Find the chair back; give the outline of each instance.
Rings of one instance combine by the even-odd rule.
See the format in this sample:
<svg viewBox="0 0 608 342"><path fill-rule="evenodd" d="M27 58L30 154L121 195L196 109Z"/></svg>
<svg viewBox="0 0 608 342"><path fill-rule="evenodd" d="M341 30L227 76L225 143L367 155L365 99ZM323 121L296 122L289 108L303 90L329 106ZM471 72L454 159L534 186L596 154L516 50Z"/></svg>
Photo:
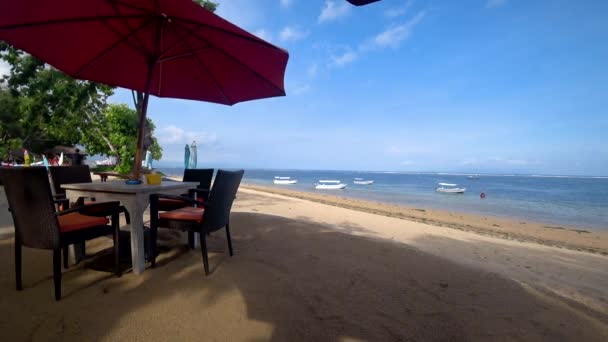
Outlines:
<svg viewBox="0 0 608 342"><path fill-rule="evenodd" d="M46 249L52 249L60 247L60 234L57 220L47 171L44 167L16 167L14 168L4 168L0 170L0 176L3 182L8 203L14 222L16 238L24 245L28 247Z"/></svg>
<svg viewBox="0 0 608 342"><path fill-rule="evenodd" d="M232 171L218 170L214 183L209 196L208 205L205 206L205 211L202 225L205 232L210 232L218 230L226 226L229 222L230 211L244 173L244 170Z"/></svg>
<svg viewBox="0 0 608 342"><path fill-rule="evenodd" d="M65 189L62 188L61 185L66 184L87 183L91 183L92 181L89 165L80 165L78 166L53 166L49 168L53 185L54 190L56 195L61 195L66 193Z"/></svg>
<svg viewBox="0 0 608 342"><path fill-rule="evenodd" d="M214 169L184 169L183 182L199 182L199 186L196 188L207 190L211 188L211 184L214 172Z"/></svg>

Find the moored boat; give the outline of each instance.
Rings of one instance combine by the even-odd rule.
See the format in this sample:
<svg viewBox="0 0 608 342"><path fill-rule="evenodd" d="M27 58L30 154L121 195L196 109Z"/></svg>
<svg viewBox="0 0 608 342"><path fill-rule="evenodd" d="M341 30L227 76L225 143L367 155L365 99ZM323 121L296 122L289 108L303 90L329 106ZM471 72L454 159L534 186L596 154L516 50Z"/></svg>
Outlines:
<svg viewBox="0 0 608 342"><path fill-rule="evenodd" d="M315 189L334 190L342 189L346 188L346 184L342 183L338 180L319 180L318 183L315 183Z"/></svg>
<svg viewBox="0 0 608 342"><path fill-rule="evenodd" d="M274 177L273 182L275 184L281 185L285 185L296 184L297 182L297 180L295 179L291 179L291 177L280 177L276 176L278 177Z"/></svg>
<svg viewBox="0 0 608 342"><path fill-rule="evenodd" d="M458 187L458 184L444 183L438 183L439 186L435 189L437 192L453 194L463 194L466 190L466 188L462 188Z"/></svg>
<svg viewBox="0 0 608 342"><path fill-rule="evenodd" d="M98 166L115 166L116 164L116 158L114 157L110 157L108 158L103 160L99 160L95 161L95 165Z"/></svg>
<svg viewBox="0 0 608 342"><path fill-rule="evenodd" d="M366 180L362 178L355 178L353 182L354 184L361 185L370 185L374 183L374 181L372 180Z"/></svg>

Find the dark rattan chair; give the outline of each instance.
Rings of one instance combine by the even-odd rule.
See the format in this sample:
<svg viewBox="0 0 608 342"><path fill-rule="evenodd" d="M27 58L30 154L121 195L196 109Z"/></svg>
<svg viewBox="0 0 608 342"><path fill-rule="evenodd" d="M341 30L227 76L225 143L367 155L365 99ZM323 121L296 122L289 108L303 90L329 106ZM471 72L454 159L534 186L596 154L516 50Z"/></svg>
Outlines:
<svg viewBox="0 0 608 342"><path fill-rule="evenodd" d="M66 196L66 190L61 187L65 184L91 183L92 179L90 169L88 165L82 165L78 166L53 166L49 168L55 196L55 202L59 205L57 210L61 211L69 208L70 204ZM77 207L87 206L91 204L99 204L95 206L83 209L82 213L89 216L104 217L110 217L114 210L112 202L107 205L103 204L109 202L96 202L94 198L79 198L75 204ZM86 251L85 244L83 243L77 247L77 262L85 257ZM119 210L125 217L126 223L130 225L130 217L128 212L124 206L120 206ZM67 247L64 251L64 267L68 269Z"/></svg>
<svg viewBox="0 0 608 342"><path fill-rule="evenodd" d="M208 198L209 193L214 172L214 169L184 169L183 182L197 182L200 184L194 189L190 189L188 193L181 196L188 196L197 199L199 206L202 206L203 204ZM159 199L158 208L161 211L168 211L178 209L185 207L191 206L189 202L177 199L162 198Z"/></svg>
<svg viewBox="0 0 608 342"><path fill-rule="evenodd" d="M233 255L229 225L230 211L243 175L244 171L232 171L218 170L213 186L203 208L196 207L197 201L189 197L154 194L150 196L151 234L150 238L151 244L151 265L155 268L156 250L156 240L158 228L165 228L181 230L191 233L199 233L205 273L209 275L209 268L206 244L206 235L225 227L230 256ZM167 198L187 201L192 206L166 212L159 213L158 204L160 198Z"/></svg>
<svg viewBox="0 0 608 342"><path fill-rule="evenodd" d="M214 172L214 169L184 169L183 180L185 182L198 182L199 184L196 188L192 189L191 188L187 194L183 194L180 196L186 196L192 198L196 198L197 202L196 207L203 207L205 202L208 198ZM178 199L164 198L160 198L158 204L158 211L169 211L191 206L189 202ZM192 232L188 232L188 243L191 248L194 249L194 235Z"/></svg>
<svg viewBox="0 0 608 342"><path fill-rule="evenodd" d="M80 166L54 166L49 168L54 189L56 202L60 202L65 201L68 205L66 197L66 191L62 187L64 184L91 183L92 181L90 169L88 165L84 165ZM111 215L109 211L103 210L103 206L99 205L95 212L88 212L85 214L92 216L98 216L102 217ZM81 206L91 204L96 201L90 198L88 202L85 198L79 198L76 205ZM130 223L130 217L128 212L122 205L119 210L123 213L128 224Z"/></svg>
<svg viewBox="0 0 608 342"><path fill-rule="evenodd" d="M113 235L114 242L115 273L120 277L119 252L119 202L108 202L70 209L63 211L56 211L46 169L41 167L31 167L29 168L8 168L0 170L0 175L5 185L5 191L15 228L15 260L16 286L17 290L22 290L21 269L22 246L39 249L53 250L53 272L56 300L61 299L61 250L71 245L102 236ZM95 210L99 205L112 209L111 216L111 222L105 217L97 217L82 215L83 210Z"/></svg>

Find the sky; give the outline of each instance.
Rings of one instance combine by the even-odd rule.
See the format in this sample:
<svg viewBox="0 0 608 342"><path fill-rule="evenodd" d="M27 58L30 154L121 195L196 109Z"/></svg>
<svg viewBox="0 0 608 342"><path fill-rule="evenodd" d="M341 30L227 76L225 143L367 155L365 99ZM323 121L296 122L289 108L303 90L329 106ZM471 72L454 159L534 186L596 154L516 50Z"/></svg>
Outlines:
<svg viewBox="0 0 608 342"><path fill-rule="evenodd" d="M258 168L362 170L387 170L417 172L530 173L573 175L608 175L608 19L608 1L584 1L464 0L460 1L386 0L364 7L353 7L343 0L219 0L218 15L289 51L290 59L286 75L287 96L243 103L231 107L192 101L152 98L148 113L157 126L156 134L165 153L157 166L182 165L184 144L197 140L199 166ZM131 103L131 94L119 89L111 101Z"/></svg>

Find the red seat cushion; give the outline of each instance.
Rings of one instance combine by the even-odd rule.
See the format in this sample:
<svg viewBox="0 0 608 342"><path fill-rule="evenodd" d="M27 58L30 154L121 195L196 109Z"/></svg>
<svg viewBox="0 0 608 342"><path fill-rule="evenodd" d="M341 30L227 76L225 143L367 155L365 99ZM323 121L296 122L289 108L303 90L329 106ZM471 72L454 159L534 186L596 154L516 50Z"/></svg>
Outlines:
<svg viewBox="0 0 608 342"><path fill-rule="evenodd" d="M162 213L158 216L163 220L186 221L191 222L201 223L205 209L203 208L185 207L179 209Z"/></svg>
<svg viewBox="0 0 608 342"><path fill-rule="evenodd" d="M58 216L58 220L60 227L60 232L68 232L100 226L105 225L109 223L108 219L104 217L96 217L88 216L77 213L70 213L62 216Z"/></svg>
<svg viewBox="0 0 608 342"><path fill-rule="evenodd" d="M192 206L189 202L176 199L162 198L160 198L158 202L159 207L162 211L162 208L178 208L186 206ZM198 205L202 207L204 204L204 199L202 198L197 198Z"/></svg>

